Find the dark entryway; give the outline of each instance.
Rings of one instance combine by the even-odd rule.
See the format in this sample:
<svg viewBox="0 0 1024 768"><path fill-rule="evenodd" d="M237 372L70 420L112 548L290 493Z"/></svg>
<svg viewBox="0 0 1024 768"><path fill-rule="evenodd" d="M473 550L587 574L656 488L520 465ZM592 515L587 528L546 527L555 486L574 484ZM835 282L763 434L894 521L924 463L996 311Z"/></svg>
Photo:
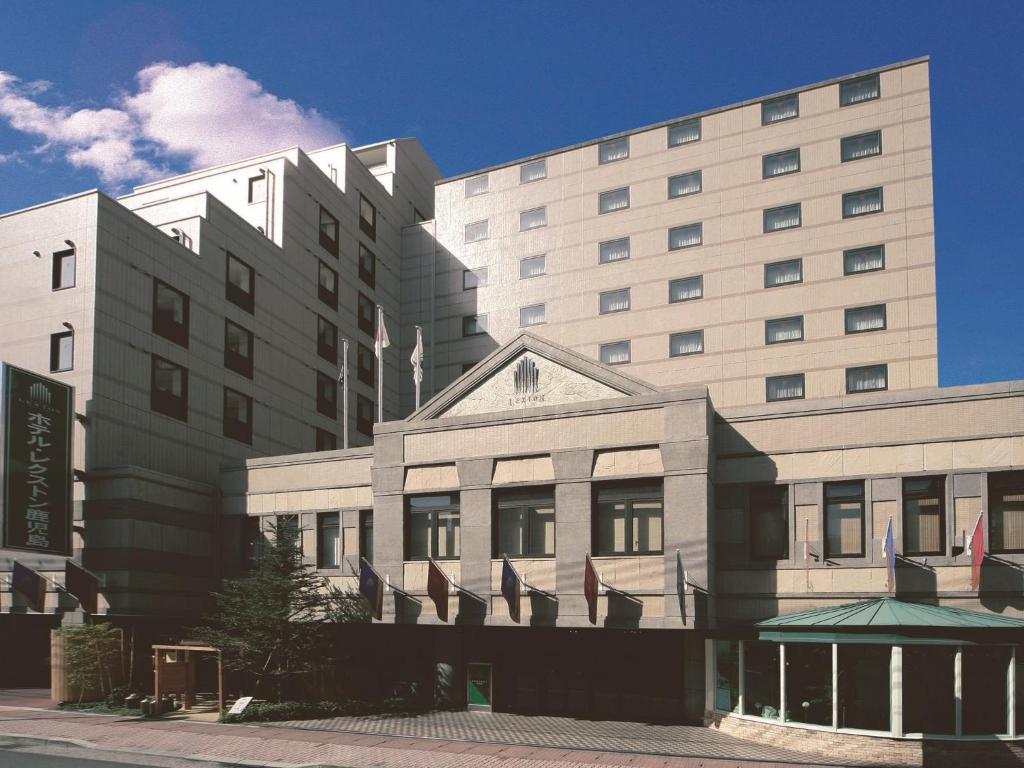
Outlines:
<svg viewBox="0 0 1024 768"><path fill-rule="evenodd" d="M50 631L59 627L60 616L41 614L0 614L0 635L3 651L0 655L0 688L50 688Z"/></svg>

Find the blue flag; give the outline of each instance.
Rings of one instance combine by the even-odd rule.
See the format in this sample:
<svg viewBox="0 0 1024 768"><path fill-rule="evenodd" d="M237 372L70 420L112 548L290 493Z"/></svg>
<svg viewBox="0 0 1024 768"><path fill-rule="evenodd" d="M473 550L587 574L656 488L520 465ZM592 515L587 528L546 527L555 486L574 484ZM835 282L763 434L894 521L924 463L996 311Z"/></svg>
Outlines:
<svg viewBox="0 0 1024 768"><path fill-rule="evenodd" d="M890 516L882 548L882 555L886 559L887 567L887 587L889 592L894 592L896 584L895 573L895 553L893 527L892 517Z"/></svg>
<svg viewBox="0 0 1024 768"><path fill-rule="evenodd" d="M382 617L384 585L383 581L377 573L365 558L360 558L359 591L369 601L372 617L380 621Z"/></svg>
<svg viewBox="0 0 1024 768"><path fill-rule="evenodd" d="M514 622L520 623L520 607L521 589L519 577L506 555L503 564L501 582L501 592L508 604L510 616Z"/></svg>

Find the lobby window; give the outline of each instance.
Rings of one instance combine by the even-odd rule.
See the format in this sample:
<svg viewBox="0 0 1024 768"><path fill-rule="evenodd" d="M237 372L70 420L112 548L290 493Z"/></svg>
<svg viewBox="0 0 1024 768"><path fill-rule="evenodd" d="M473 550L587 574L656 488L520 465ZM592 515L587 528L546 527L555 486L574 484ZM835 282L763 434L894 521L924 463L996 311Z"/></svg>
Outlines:
<svg viewBox="0 0 1024 768"><path fill-rule="evenodd" d="M331 214L326 208L320 205L319 212L319 243L323 248L336 257L339 255L338 223L338 219Z"/></svg>
<svg viewBox="0 0 1024 768"><path fill-rule="evenodd" d="M520 279L526 279L546 274L546 256L544 254L521 259L519 273Z"/></svg>
<svg viewBox="0 0 1024 768"><path fill-rule="evenodd" d="M696 194L702 192L702 170L694 171L669 177L668 182L668 198L672 199Z"/></svg>
<svg viewBox="0 0 1024 768"><path fill-rule="evenodd" d="M695 223L676 227L670 229L668 235L668 246L669 250L678 250L701 245L703 241L702 238L702 223Z"/></svg>
<svg viewBox="0 0 1024 768"><path fill-rule="evenodd" d="M466 223L464 230L464 242L468 244L473 243L487 239L489 235L489 224L488 219L474 222Z"/></svg>
<svg viewBox="0 0 1024 768"><path fill-rule="evenodd" d="M847 162L882 154L881 131L874 131L841 139L841 162Z"/></svg>
<svg viewBox="0 0 1024 768"><path fill-rule="evenodd" d="M360 224L360 229L366 236L375 241L377 229L377 211L375 206L364 195L360 194L360 206L359 210Z"/></svg>
<svg viewBox="0 0 1024 768"><path fill-rule="evenodd" d="M482 174L466 179L464 183L464 189L465 197L471 197L483 194L489 191L489 178L488 174Z"/></svg>
<svg viewBox="0 0 1024 768"><path fill-rule="evenodd" d="M763 126L769 125L799 117L799 94L790 94L761 102L761 118Z"/></svg>
<svg viewBox="0 0 1024 768"><path fill-rule="evenodd" d="M663 546L663 489L660 482L655 484L619 483L596 486L593 534L593 551L596 556L661 554Z"/></svg>
<svg viewBox="0 0 1024 768"><path fill-rule="evenodd" d="M600 165L625 159L629 157L629 136L623 137L603 142L598 146L598 157Z"/></svg>
<svg viewBox="0 0 1024 768"><path fill-rule="evenodd" d="M669 303L674 303L699 299L703 297L703 279L702 275L698 275L690 277L677 279L669 281Z"/></svg>
<svg viewBox="0 0 1024 768"><path fill-rule="evenodd" d="M766 378L766 402L775 402L805 398L805 377L803 373L799 373Z"/></svg>
<svg viewBox="0 0 1024 768"><path fill-rule="evenodd" d="M764 268L764 287L769 288L798 283L802 282L802 259L794 259L766 264Z"/></svg>
<svg viewBox="0 0 1024 768"><path fill-rule="evenodd" d="M931 645L908 645L903 648L903 708L904 732L951 735L955 734L956 708L954 692L955 684L955 657L958 649L953 646Z"/></svg>
<svg viewBox="0 0 1024 768"><path fill-rule="evenodd" d="M455 493L412 496L406 498L406 524L405 539L406 545L405 560L425 560L431 557L438 560L458 559L460 555L460 518L459 495Z"/></svg>
<svg viewBox="0 0 1024 768"><path fill-rule="evenodd" d="M864 557L865 498L863 481L849 482L826 483L824 489L825 496L826 558Z"/></svg>
<svg viewBox="0 0 1024 768"><path fill-rule="evenodd" d="M786 175L800 171L800 151L798 148L784 151L763 156L762 161L762 174L764 179Z"/></svg>
<svg viewBox="0 0 1024 768"><path fill-rule="evenodd" d="M357 395L356 404L356 427L358 432L368 437L373 437L373 428L375 417L374 401L362 395Z"/></svg>
<svg viewBox="0 0 1024 768"><path fill-rule="evenodd" d="M359 555L372 564L373 560L373 509L359 511Z"/></svg>
<svg viewBox="0 0 1024 768"><path fill-rule="evenodd" d="M318 513L317 520L317 546L318 550L317 567L321 569L336 569L341 567L342 559L342 543L340 523L340 513L336 512Z"/></svg>
<svg viewBox="0 0 1024 768"><path fill-rule="evenodd" d="M188 370L156 355L151 355L151 398L150 407L154 411L182 421L187 421L188 411Z"/></svg>
<svg viewBox="0 0 1024 768"><path fill-rule="evenodd" d="M844 275L850 275L881 270L885 270L885 258L884 245L871 246L846 250L843 255L844 269Z"/></svg>
<svg viewBox="0 0 1024 768"><path fill-rule="evenodd" d="M52 258L52 290L56 291L74 287L76 283L76 250L73 248L53 253Z"/></svg>
<svg viewBox="0 0 1024 768"><path fill-rule="evenodd" d="M1009 674L1012 649L1007 646L979 646L965 645L962 649L962 729L964 736L987 736L1007 734L1008 728Z"/></svg>
<svg viewBox="0 0 1024 768"><path fill-rule="evenodd" d="M880 98L880 86L878 73L840 83L840 108Z"/></svg>
<svg viewBox="0 0 1024 768"><path fill-rule="evenodd" d="M846 389L848 394L852 394L885 390L887 389L887 364L882 364L855 367L846 369Z"/></svg>
<svg viewBox="0 0 1024 768"><path fill-rule="evenodd" d="M248 378L253 378L254 344L253 333L230 320L225 319L224 367Z"/></svg>
<svg viewBox="0 0 1024 768"><path fill-rule="evenodd" d="M319 413L331 419L337 419L337 383L334 378L319 371L316 372L316 408Z"/></svg>
<svg viewBox="0 0 1024 768"><path fill-rule="evenodd" d="M232 254L227 252L226 265L225 298L232 303L251 314L254 312L255 275L254 269Z"/></svg>
<svg viewBox="0 0 1024 768"><path fill-rule="evenodd" d="M842 208L843 218L852 218L884 211L882 187L849 193L844 194L842 198Z"/></svg>
<svg viewBox="0 0 1024 768"><path fill-rule="evenodd" d="M498 558L506 555L510 557L550 557L555 555L555 510L553 489L548 487L511 491L498 491L494 492L493 557Z"/></svg>
<svg viewBox="0 0 1024 768"><path fill-rule="evenodd" d="M630 342L628 340L620 341L601 344L599 348L599 358L601 362L607 365L611 365L626 364L630 362L631 358Z"/></svg>
<svg viewBox="0 0 1024 768"><path fill-rule="evenodd" d="M832 661L832 645L824 643L787 643L785 654L785 698L788 705L784 713L786 721L823 726L831 726L833 718Z"/></svg>
<svg viewBox="0 0 1024 768"><path fill-rule="evenodd" d="M788 489L787 485L754 485L749 488L748 505L750 539L750 554L753 559L782 560L788 559L789 520Z"/></svg>
<svg viewBox="0 0 1024 768"><path fill-rule="evenodd" d="M618 290L599 293L599 314L607 314L630 310L630 289L627 288Z"/></svg>
<svg viewBox="0 0 1024 768"><path fill-rule="evenodd" d="M70 330L51 334L50 339L50 372L58 372L69 371L73 369L74 349L74 332Z"/></svg>
<svg viewBox="0 0 1024 768"><path fill-rule="evenodd" d="M156 334L187 348L189 344L189 296L154 278L153 288L152 331Z"/></svg>
<svg viewBox="0 0 1024 768"><path fill-rule="evenodd" d="M845 334L852 334L882 330L886 330L886 306L884 304L865 307L845 309Z"/></svg>
<svg viewBox="0 0 1024 768"><path fill-rule="evenodd" d="M486 267L481 267L473 270L467 269L463 270L463 290L473 290L479 287L487 285L488 271Z"/></svg>
<svg viewBox="0 0 1024 768"><path fill-rule="evenodd" d="M836 647L837 711L838 718L837 727L888 732L890 728L890 680L891 646L847 643L838 643ZM787 644L787 657L790 648Z"/></svg>
<svg viewBox="0 0 1024 768"><path fill-rule="evenodd" d="M678 357L704 353L704 330L691 331L671 334L669 338L669 351L670 357Z"/></svg>
<svg viewBox="0 0 1024 768"><path fill-rule="evenodd" d="M778 643L757 641L744 641L744 693L743 714L774 720L780 720L780 660Z"/></svg>
<svg viewBox="0 0 1024 768"><path fill-rule="evenodd" d="M315 430L315 451L331 451L337 449L337 438L334 433L318 427Z"/></svg>
<svg viewBox="0 0 1024 768"><path fill-rule="evenodd" d="M519 316L520 320L520 327L527 327L542 324L546 322L546 305L542 303L520 308Z"/></svg>
<svg viewBox="0 0 1024 768"><path fill-rule="evenodd" d="M668 126L667 133L667 144L669 148L700 141L701 137L701 125L700 118L693 118L693 119L677 122Z"/></svg>
<svg viewBox="0 0 1024 768"><path fill-rule="evenodd" d="M994 553L1024 553L1024 470L1012 472L990 473L988 477L989 491L989 550Z"/></svg>
<svg viewBox="0 0 1024 768"><path fill-rule="evenodd" d="M318 273L318 296L319 300L335 311L338 307L338 274L324 262L320 261Z"/></svg>
<svg viewBox="0 0 1024 768"><path fill-rule="evenodd" d="M739 671L739 641L733 640L714 640L714 646L715 668L716 676L714 698L714 708L719 711L730 712L738 711L740 698Z"/></svg>
<svg viewBox="0 0 1024 768"><path fill-rule="evenodd" d="M331 322L321 316L317 315L317 354L323 359L333 364L337 364L338 358L338 334L337 327Z"/></svg>
<svg viewBox="0 0 1024 768"><path fill-rule="evenodd" d="M797 203L763 210L763 233L769 233L801 227L801 204Z"/></svg>
<svg viewBox="0 0 1024 768"><path fill-rule="evenodd" d="M251 445L253 429L252 419L253 413L253 402L251 397L225 386L223 394L223 436Z"/></svg>
<svg viewBox="0 0 1024 768"><path fill-rule="evenodd" d="M359 265L358 270L360 280L371 288L375 287L376 271L376 258L374 253L360 242L359 247Z"/></svg>
<svg viewBox="0 0 1024 768"><path fill-rule="evenodd" d="M934 476L903 479L903 550L906 555L942 555L945 551L945 519L944 510L945 476Z"/></svg>
<svg viewBox="0 0 1024 768"><path fill-rule="evenodd" d="M376 359L373 349L359 342L357 348L357 380L372 387L375 383L375 369Z"/></svg>
<svg viewBox="0 0 1024 768"><path fill-rule="evenodd" d="M615 189L599 193L599 209L598 213L602 214L630 208L629 187Z"/></svg>
<svg viewBox="0 0 1024 768"><path fill-rule="evenodd" d="M769 345L803 340L803 317L798 316L765 320L765 344Z"/></svg>
<svg viewBox="0 0 1024 768"><path fill-rule="evenodd" d="M463 337L468 337L487 334L487 315L470 315L462 317L462 333Z"/></svg>
<svg viewBox="0 0 1024 768"><path fill-rule="evenodd" d="M520 231L527 231L546 226L546 207L543 206L520 212Z"/></svg>
<svg viewBox="0 0 1024 768"><path fill-rule="evenodd" d="M266 201L267 189L267 178L263 172L258 175L248 179L248 203L262 203Z"/></svg>
<svg viewBox="0 0 1024 768"><path fill-rule="evenodd" d="M376 328L376 307L373 301L360 292L358 293L357 308L357 322L359 330L371 337L374 337Z"/></svg>
<svg viewBox="0 0 1024 768"><path fill-rule="evenodd" d="M630 239L627 237L599 243L599 263L603 264L630 259Z"/></svg>
<svg viewBox="0 0 1024 768"><path fill-rule="evenodd" d="M543 179L547 177L546 164L546 157L527 163L520 166L520 184L524 184Z"/></svg>

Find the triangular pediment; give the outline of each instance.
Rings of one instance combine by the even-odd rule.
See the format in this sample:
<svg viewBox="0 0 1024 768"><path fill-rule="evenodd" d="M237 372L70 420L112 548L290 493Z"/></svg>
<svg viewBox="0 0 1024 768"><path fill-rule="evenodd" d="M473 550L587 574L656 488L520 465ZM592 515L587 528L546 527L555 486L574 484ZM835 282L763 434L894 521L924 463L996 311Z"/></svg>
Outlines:
<svg viewBox="0 0 1024 768"><path fill-rule="evenodd" d="M513 412L529 408L564 405L655 393L656 388L570 350L525 332L500 348L433 398L410 417L411 421L504 412Z"/></svg>

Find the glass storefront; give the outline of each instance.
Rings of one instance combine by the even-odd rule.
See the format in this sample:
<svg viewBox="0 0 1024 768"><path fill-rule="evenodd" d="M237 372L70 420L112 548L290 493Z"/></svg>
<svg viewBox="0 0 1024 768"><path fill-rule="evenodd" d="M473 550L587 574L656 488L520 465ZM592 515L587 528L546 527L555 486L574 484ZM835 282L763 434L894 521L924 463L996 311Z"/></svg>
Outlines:
<svg viewBox="0 0 1024 768"><path fill-rule="evenodd" d="M715 708L721 711L739 711L739 645L738 641L718 640L716 644L716 675Z"/></svg>
<svg viewBox="0 0 1024 768"><path fill-rule="evenodd" d="M774 720L779 719L780 696L779 645L775 643L752 641L743 642L744 652L744 678L745 688L743 714L752 715Z"/></svg>

